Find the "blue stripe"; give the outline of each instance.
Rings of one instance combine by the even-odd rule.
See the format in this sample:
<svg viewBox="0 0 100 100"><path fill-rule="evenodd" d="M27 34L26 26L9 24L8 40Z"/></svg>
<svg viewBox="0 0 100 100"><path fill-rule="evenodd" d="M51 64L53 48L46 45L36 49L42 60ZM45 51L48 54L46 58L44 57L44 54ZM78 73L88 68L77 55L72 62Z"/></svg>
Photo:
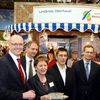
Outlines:
<svg viewBox="0 0 100 100"><path fill-rule="evenodd" d="M18 32L19 31L18 24L16 24L16 31Z"/></svg>
<svg viewBox="0 0 100 100"><path fill-rule="evenodd" d="M88 28L88 24L84 24L84 30L85 32Z"/></svg>
<svg viewBox="0 0 100 100"><path fill-rule="evenodd" d="M68 31L71 31L72 29L72 23L68 23Z"/></svg>
<svg viewBox="0 0 100 100"><path fill-rule="evenodd" d="M96 30L95 29L95 25L93 23L91 26L92 31Z"/></svg>
<svg viewBox="0 0 100 100"><path fill-rule="evenodd" d="M64 23L60 23L60 28L63 29L64 29Z"/></svg>
<svg viewBox="0 0 100 100"><path fill-rule="evenodd" d="M56 23L53 23L52 26L52 31L56 31Z"/></svg>
<svg viewBox="0 0 100 100"><path fill-rule="evenodd" d="M45 23L45 28L49 28L49 24L47 23Z"/></svg>
<svg viewBox="0 0 100 100"><path fill-rule="evenodd" d="M35 27L34 23L31 23L31 29L34 29Z"/></svg>
<svg viewBox="0 0 100 100"><path fill-rule="evenodd" d="M80 24L78 22L76 25L76 29L80 30Z"/></svg>
<svg viewBox="0 0 100 100"><path fill-rule="evenodd" d="M30 31L29 28L29 26L27 22L25 26L26 28L26 32Z"/></svg>
<svg viewBox="0 0 100 100"><path fill-rule="evenodd" d="M21 23L20 26L21 29L23 29L23 23Z"/></svg>
<svg viewBox="0 0 100 100"><path fill-rule="evenodd" d="M42 29L42 24L40 23L38 23L38 31L41 31Z"/></svg>

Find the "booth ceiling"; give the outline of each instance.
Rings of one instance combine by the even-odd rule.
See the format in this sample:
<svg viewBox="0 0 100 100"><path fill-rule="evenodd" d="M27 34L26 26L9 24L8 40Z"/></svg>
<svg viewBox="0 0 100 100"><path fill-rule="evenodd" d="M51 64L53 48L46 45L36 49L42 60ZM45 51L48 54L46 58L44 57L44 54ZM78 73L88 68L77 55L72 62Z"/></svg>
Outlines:
<svg viewBox="0 0 100 100"><path fill-rule="evenodd" d="M45 29L48 29L53 32L57 30L58 29L62 29L67 32L71 31L73 29L79 30L80 32L84 32L88 30L88 29L92 31L93 33L97 33L100 32L100 23L99 25L95 24L91 24L83 23L85 24L77 23L20 23L18 24L14 24L9 26L8 29L9 32L13 32L15 30L17 32L21 32L19 31L23 30L27 32L28 32L32 29L35 29L40 32Z"/></svg>

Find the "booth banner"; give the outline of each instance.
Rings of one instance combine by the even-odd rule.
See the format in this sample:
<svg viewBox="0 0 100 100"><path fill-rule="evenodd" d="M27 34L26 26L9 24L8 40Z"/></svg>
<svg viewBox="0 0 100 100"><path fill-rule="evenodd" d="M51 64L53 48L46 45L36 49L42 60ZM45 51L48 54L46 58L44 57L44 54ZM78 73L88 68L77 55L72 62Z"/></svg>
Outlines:
<svg viewBox="0 0 100 100"><path fill-rule="evenodd" d="M82 24L80 23L96 24L100 24L100 8L94 7L81 6L69 5L70 6L66 5L68 6L60 5L53 5L51 6L34 6L33 9L33 23L78 23Z"/></svg>
<svg viewBox="0 0 100 100"><path fill-rule="evenodd" d="M86 24L74 23L33 23L29 22L31 23L25 23L13 24L9 26L8 25L8 30L9 32L13 32L14 30L18 32L20 32L21 29L22 31L22 29L26 31L27 32L28 32L32 29L35 29L40 32L45 29L49 29L51 31L56 31L58 29L62 29L68 32L69 31L73 30L71 29L76 29L80 31L80 32L84 32L89 29L93 32L96 33L100 32L100 25L94 24L88 24L84 23Z"/></svg>
<svg viewBox="0 0 100 100"><path fill-rule="evenodd" d="M33 9L33 22L19 23L13 24L7 27L7 31L12 32L15 30L16 32L20 32L20 30L26 30L24 31L28 32L32 29L35 29L40 32L45 29L47 29L54 32L55 31L58 29L62 29L68 32L72 30L73 29L79 30L80 32L84 32L88 30L88 29L95 33L96 33L100 32L100 8L96 7L79 6L69 5L70 6L66 5L68 6L62 5L64 6L58 5L60 6L56 5L53 5L49 6L34 6Z"/></svg>

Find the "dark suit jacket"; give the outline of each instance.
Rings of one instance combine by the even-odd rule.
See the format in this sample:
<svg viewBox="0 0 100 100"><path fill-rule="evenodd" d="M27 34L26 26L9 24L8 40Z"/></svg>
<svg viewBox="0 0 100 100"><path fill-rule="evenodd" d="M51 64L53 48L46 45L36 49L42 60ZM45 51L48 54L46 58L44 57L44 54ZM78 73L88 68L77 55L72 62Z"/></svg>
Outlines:
<svg viewBox="0 0 100 100"><path fill-rule="evenodd" d="M53 66L48 68L47 74L51 75L54 79L55 81L55 82L58 92L60 92L64 93L64 94L69 96L69 100L71 100L71 98L73 94L73 89L72 91L73 87L73 81L72 70L69 68L66 69L66 82L64 87L64 83L62 77L58 68L56 64ZM68 100L68 99L67 98L67 100Z"/></svg>
<svg viewBox="0 0 100 100"><path fill-rule="evenodd" d="M100 65L99 65L92 61L91 63L91 67L89 79L87 81L85 71L84 64L83 60L81 60L77 62L73 65L75 79L76 83L75 84L75 94L74 92L75 96L74 94L75 98L73 99L78 100L100 100Z"/></svg>
<svg viewBox="0 0 100 100"><path fill-rule="evenodd" d="M21 62L24 67L25 73L26 71L26 57L25 56L21 56L20 60L21 58Z"/></svg>
<svg viewBox="0 0 100 100"><path fill-rule="evenodd" d="M20 77L20 72L19 72L17 67L13 60L9 54L6 54L5 56L0 59L0 100L22 100L22 93L24 90L24 86L22 82L21 75Z"/></svg>
<svg viewBox="0 0 100 100"><path fill-rule="evenodd" d="M30 90L28 89L33 89L35 91L36 95L36 96L35 100L40 100L40 96L42 96L52 92L56 92L57 90L57 89L54 82L52 77L50 75L46 75L48 87L48 91L44 90L44 89L41 85L41 83L37 74L36 75L32 77L32 78L28 80L27 85L27 89Z"/></svg>

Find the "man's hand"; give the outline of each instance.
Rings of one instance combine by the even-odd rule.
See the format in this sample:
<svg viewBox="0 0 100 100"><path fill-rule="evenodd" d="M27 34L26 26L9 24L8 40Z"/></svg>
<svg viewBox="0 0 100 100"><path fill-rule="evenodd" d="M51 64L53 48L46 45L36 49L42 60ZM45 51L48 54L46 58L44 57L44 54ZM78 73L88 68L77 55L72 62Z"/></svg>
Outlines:
<svg viewBox="0 0 100 100"><path fill-rule="evenodd" d="M25 99L31 100L35 98L36 95L35 92L36 91L30 90L26 92L25 91L22 95L24 100Z"/></svg>

